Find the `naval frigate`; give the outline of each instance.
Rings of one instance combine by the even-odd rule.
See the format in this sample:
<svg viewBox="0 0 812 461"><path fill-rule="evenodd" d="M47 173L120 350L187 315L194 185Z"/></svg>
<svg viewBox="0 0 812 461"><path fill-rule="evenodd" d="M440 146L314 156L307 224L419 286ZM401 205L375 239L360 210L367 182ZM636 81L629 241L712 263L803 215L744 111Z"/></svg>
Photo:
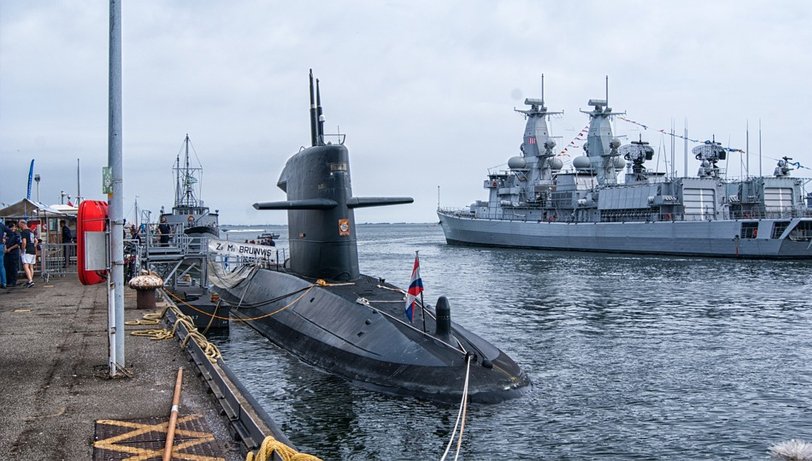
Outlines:
<svg viewBox="0 0 812 461"><path fill-rule="evenodd" d="M810 180L791 177L790 172L799 165L787 156L780 160L773 175L734 180L725 179L719 164L732 150L714 141L707 141L691 149L700 166L696 177L676 177L647 170L645 162L653 159L654 149L641 139L625 145L615 136L612 119L619 114L608 106L608 99L589 99L589 123L584 155L573 158L572 171L563 171L563 163L549 130L548 119L552 114L545 106L542 83L542 97L525 99L526 109L517 110L527 118L519 155L509 158L506 170L490 172L483 184L489 195L487 201L478 200L462 210L438 207L437 211L447 242L451 244L620 253L775 259L812 259L812 194L806 194L804 187ZM618 177L625 168L625 182L619 182Z"/></svg>

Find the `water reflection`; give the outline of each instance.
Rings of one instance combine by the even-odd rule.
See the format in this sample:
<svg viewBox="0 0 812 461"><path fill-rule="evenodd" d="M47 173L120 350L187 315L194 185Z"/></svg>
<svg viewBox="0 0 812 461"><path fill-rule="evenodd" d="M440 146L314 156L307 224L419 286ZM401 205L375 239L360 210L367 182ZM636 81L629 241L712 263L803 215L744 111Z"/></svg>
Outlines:
<svg viewBox="0 0 812 461"><path fill-rule="evenodd" d="M498 345L516 359L530 375L534 385L523 398L496 405L475 405L469 409L462 452L466 459L763 459L770 444L793 438L812 439L812 378L807 357L812 356L812 320L808 293L810 263L600 255L447 246L437 225L359 226L361 271L406 287L415 250L419 250L426 301L433 304L440 294L450 297L453 320ZM227 360L298 447L328 459L438 459L447 444L458 408L373 393L325 375L278 351L250 329L237 326L224 347Z"/></svg>

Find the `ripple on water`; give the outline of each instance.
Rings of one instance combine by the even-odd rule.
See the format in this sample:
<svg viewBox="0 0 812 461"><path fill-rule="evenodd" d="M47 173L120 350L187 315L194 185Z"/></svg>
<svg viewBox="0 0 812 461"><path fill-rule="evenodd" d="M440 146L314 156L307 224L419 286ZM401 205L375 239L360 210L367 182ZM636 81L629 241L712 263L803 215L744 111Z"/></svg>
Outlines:
<svg viewBox="0 0 812 461"><path fill-rule="evenodd" d="M439 225L359 225L360 270L403 287L408 284L415 250L419 250L426 302L433 305L440 293L450 298L453 320L499 346L520 363L534 384L522 398L494 405L470 406L461 450L463 459L765 459L770 445L793 438L812 440L812 321L808 291L811 263L575 254L506 249L474 248L445 245ZM229 340L220 340L228 363L299 448L327 459L367 460L438 459L447 445L458 407L411 399L390 397L361 389L312 369L274 347L248 327L235 324Z"/></svg>

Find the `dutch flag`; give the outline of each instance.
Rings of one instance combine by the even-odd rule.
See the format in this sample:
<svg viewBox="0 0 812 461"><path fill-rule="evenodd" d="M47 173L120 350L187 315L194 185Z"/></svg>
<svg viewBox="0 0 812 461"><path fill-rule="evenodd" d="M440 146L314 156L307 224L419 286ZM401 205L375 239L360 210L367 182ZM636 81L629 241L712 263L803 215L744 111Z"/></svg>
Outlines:
<svg viewBox="0 0 812 461"><path fill-rule="evenodd" d="M417 252L416 252L411 279L407 292L405 308L405 314L409 321L409 322L413 322L414 314L416 306L416 297L423 292L423 286L419 271L419 258Z"/></svg>

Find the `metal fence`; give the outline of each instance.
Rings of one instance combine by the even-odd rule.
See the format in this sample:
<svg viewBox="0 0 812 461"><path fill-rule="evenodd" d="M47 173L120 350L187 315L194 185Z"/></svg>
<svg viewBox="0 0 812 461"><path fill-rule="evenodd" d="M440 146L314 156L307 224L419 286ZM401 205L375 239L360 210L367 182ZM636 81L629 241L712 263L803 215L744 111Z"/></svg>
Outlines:
<svg viewBox="0 0 812 461"><path fill-rule="evenodd" d="M62 277L68 274L73 274L77 273L77 260L76 243L70 243L63 244L59 243L42 243L39 255L39 267L41 277L47 281L50 277L57 276Z"/></svg>

